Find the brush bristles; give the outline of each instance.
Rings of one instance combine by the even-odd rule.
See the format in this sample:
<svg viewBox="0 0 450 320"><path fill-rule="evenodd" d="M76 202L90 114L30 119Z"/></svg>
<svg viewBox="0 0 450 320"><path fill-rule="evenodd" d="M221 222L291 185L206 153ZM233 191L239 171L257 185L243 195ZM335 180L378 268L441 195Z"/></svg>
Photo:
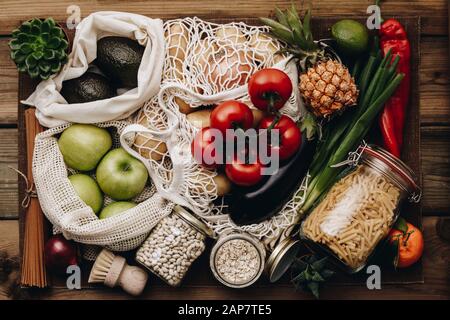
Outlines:
<svg viewBox="0 0 450 320"><path fill-rule="evenodd" d="M115 257L114 253L104 248L97 258L92 268L89 278L88 283L97 283L104 282L105 278L108 273L113 262Z"/></svg>

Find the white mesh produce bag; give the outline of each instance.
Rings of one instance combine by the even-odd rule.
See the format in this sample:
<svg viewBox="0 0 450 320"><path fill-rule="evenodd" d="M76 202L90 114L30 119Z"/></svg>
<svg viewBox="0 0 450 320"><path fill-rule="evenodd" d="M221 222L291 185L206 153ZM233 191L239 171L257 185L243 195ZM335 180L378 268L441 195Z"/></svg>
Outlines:
<svg viewBox="0 0 450 320"><path fill-rule="evenodd" d="M197 165L191 155L190 144L197 130L186 118L186 114L201 106L217 104L223 101L234 99L242 101L252 107L247 91L247 82L252 74L261 68L272 67L284 70L291 78L294 90L292 97L281 111L296 120L300 118L303 108L298 89L298 75L296 65L290 58L275 54L282 48L279 43L266 35L267 28L258 26L250 26L244 23L217 24L203 21L197 18L185 18L177 20L167 21L164 25L166 44L166 54L162 85L159 94L146 103L136 118L136 123L125 128L121 135L122 145L126 150L144 162L160 195L168 200L189 208L204 219L217 233L227 232L233 229L245 231L272 244L284 230L295 222L296 210L303 200L304 181L296 195L278 215L263 223L241 227L235 226L223 212L223 199L218 199L214 178L217 173ZM125 139L135 139L133 145L129 146Z"/></svg>
<svg viewBox="0 0 450 320"><path fill-rule="evenodd" d="M133 208L111 217L100 220L94 213L77 195L68 178L69 171L65 164L57 143L57 135L70 126L70 124L66 124L48 130L36 136L35 146L33 158L33 177L42 209L48 219L58 231L63 233L66 238L85 244L105 247L115 251L126 251L134 249L145 240L149 232L157 223L163 217L171 212L173 205L157 193L151 182L133 201L139 204ZM113 137L113 148L119 147L118 135L130 123L114 121L98 124L99 127L109 128ZM112 200L105 197L105 206Z"/></svg>

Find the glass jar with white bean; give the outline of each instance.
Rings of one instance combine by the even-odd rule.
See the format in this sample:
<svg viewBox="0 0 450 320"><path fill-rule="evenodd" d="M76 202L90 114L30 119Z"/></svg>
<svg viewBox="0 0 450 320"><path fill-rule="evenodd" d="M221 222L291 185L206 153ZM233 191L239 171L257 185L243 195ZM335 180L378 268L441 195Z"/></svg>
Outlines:
<svg viewBox="0 0 450 320"><path fill-rule="evenodd" d="M173 212L159 222L151 232L148 238L138 250L136 254L136 261L151 271L171 286L179 286L192 263L202 254L205 249L205 242L207 237L211 237L213 234L212 230L205 224L199 220L186 210L180 206L175 206Z"/></svg>

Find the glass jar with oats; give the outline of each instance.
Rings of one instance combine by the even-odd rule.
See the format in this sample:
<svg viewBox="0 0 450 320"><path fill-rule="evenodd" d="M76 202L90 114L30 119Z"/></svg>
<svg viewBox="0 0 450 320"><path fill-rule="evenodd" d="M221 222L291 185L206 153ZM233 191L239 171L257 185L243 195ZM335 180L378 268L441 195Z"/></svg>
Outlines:
<svg viewBox="0 0 450 320"><path fill-rule="evenodd" d="M360 156L352 168L347 169L301 224L300 233L301 238L314 249L324 251L330 255L350 273L358 272L364 267L379 242L386 237L399 214L399 208L403 200L408 199L417 203L420 199L420 191L415 174L406 164L383 149L372 145L359 148Z"/></svg>

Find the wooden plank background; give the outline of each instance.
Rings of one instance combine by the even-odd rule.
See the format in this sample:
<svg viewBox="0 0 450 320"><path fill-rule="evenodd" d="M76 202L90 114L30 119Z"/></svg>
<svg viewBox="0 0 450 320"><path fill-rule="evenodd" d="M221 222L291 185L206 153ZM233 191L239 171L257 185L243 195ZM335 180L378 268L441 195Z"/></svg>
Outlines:
<svg viewBox="0 0 450 320"><path fill-rule="evenodd" d="M450 276L450 245L437 237L435 227L437 216L450 216L450 187L450 97L448 19L448 0L418 0L414 1L400 0L390 0L383 4L383 15L387 17L393 15L421 16L422 30L420 75L421 141L421 155L424 193L423 204L425 244L424 265L425 284L386 286L381 291L370 291L363 287L345 288L345 294L340 286L328 288L323 291L323 298L341 298L345 299L376 298L391 299L450 298L449 282ZM1 1L0 6L0 135L1 139L0 150L0 251L6 250L13 257L18 254L18 229L17 216L18 212L17 177L7 166L17 167L17 104L18 76L14 65L9 58L8 44L10 31L22 21L36 16L45 17L51 14L56 20L65 20L67 16L66 9L73 1L56 1L44 0L39 2L17 0L15 1ZM185 0L169 1L88 1L84 0L75 2L80 6L83 17L94 11L103 10L129 11L155 17L167 18L183 15L213 15L227 17L247 17L268 15L276 5L283 7L290 5L291 0L283 1L260 0L242 1L230 0L225 2ZM367 7L374 1L353 0L342 2L338 5L333 0L317 0L313 2L314 16L352 16L365 14ZM256 298L308 298L307 294L295 294L289 286L281 290L277 297L270 296L266 290L226 290L216 294L199 287L189 298L245 298L250 294ZM120 298L125 297L117 291L101 290L88 290L81 292L70 292L63 290L52 290L42 294L43 298L65 299ZM153 291L148 289L145 298L186 298L184 289L175 290L168 288L156 297ZM8 298L7 289L8 282L0 285L0 299Z"/></svg>

